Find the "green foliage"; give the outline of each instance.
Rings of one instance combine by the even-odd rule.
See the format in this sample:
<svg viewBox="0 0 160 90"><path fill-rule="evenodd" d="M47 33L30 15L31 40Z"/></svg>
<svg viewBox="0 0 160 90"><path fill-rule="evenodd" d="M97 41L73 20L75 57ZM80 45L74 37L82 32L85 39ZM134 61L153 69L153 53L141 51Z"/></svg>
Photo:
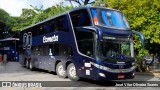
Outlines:
<svg viewBox="0 0 160 90"><path fill-rule="evenodd" d="M117 9L124 13L126 17L127 17L132 30L135 30L141 32L145 37L145 47L142 47L140 44L140 42L139 37L135 36L134 35L135 48L138 54L138 56L142 56L149 53L160 53L160 19L160 4L159 6L160 1L158 0L103 0L104 5L105 3L105 7L107 7ZM99 5L99 3L102 3L102 0L101 1L94 4L95 6ZM154 46L157 46L157 48L156 50Z"/></svg>
<svg viewBox="0 0 160 90"><path fill-rule="evenodd" d="M12 28L14 25L14 24L16 21L13 17L9 16L9 14L5 11L2 9L0 9L0 39L7 38L11 36L11 32L10 34Z"/></svg>
<svg viewBox="0 0 160 90"><path fill-rule="evenodd" d="M34 17L32 24L35 24L44 20L48 18L47 14L43 13L41 14L39 14Z"/></svg>
<svg viewBox="0 0 160 90"><path fill-rule="evenodd" d="M31 21L32 23L32 19L29 19L21 17L13 17L16 19L16 23L14 23L14 25L12 29L12 31L18 31L23 29L28 26L32 24Z"/></svg>
<svg viewBox="0 0 160 90"><path fill-rule="evenodd" d="M13 29L12 29L13 31L22 30L27 27L42 21L48 18L50 18L54 16L62 13L71 9L72 8L68 6L64 7L60 4L58 4L56 5L51 7L44 10L43 11L43 6L39 8L35 7L37 6L32 6L32 5L30 6L34 9L24 9L23 8L22 13L20 17L16 17L17 19L17 23L15 23Z"/></svg>
<svg viewBox="0 0 160 90"><path fill-rule="evenodd" d="M96 3L94 2L99 0L66 0L69 1L72 5L72 2L70 1L72 1L80 5L81 6L85 6L89 4Z"/></svg>
<svg viewBox="0 0 160 90"><path fill-rule="evenodd" d="M5 31L3 30L7 28L7 32L9 28L10 32L12 30L14 32L22 30L27 27L42 21L48 18L50 18L54 16L62 13L71 9L73 9L69 6L65 6L65 8L62 4L58 4L56 5L51 7L44 10L43 11L43 6L42 6L39 8L38 8L35 6L29 5L33 8L32 9L28 9L26 8L22 9L22 13L21 16L17 17L11 17L7 12L2 9L0 9L0 33L1 33L0 38L6 38L5 36L7 35L2 35L2 32L1 31ZM8 37L11 35L7 36Z"/></svg>
<svg viewBox="0 0 160 90"><path fill-rule="evenodd" d="M6 20L8 19L9 15L7 12L0 8L0 29L3 29L6 25Z"/></svg>
<svg viewBox="0 0 160 90"><path fill-rule="evenodd" d="M68 6L64 7L61 5L57 5L59 4L56 5L51 7L45 10L44 9L44 13L49 17L47 18L50 18L54 16L65 12L66 11L73 9L72 8Z"/></svg>
<svg viewBox="0 0 160 90"><path fill-rule="evenodd" d="M22 12L21 17L26 19L30 19L34 17L37 13L32 9L23 9Z"/></svg>
<svg viewBox="0 0 160 90"><path fill-rule="evenodd" d="M105 6L106 7L117 9L124 13L127 18L132 30L135 30L140 32L144 34L145 38L145 47L142 47L140 43L141 43L139 37L134 35L135 51L137 52L138 56L142 56L147 54L150 53L160 53L160 9L160 4L159 6L160 0L91 0L97 2L92 5L94 6L98 6L103 3ZM53 6L44 10L43 7L43 6L39 8L36 7L31 5L32 9L27 9L27 8L22 10L22 13L20 17L12 17L5 11L1 9L0 10L0 28L1 30L7 28L13 31L22 30L27 27L34 24L62 13L71 9L73 8L69 6L65 6L65 8L62 3ZM92 1L90 0L82 0L87 2L85 3L89 3ZM78 1L80 0L75 0Z"/></svg>

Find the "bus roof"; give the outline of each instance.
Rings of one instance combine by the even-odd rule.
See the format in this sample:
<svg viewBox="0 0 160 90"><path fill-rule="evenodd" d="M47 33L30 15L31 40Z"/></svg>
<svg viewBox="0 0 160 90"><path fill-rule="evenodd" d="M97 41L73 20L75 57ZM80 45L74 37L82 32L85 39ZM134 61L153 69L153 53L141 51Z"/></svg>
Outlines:
<svg viewBox="0 0 160 90"><path fill-rule="evenodd" d="M0 39L0 42L9 41L19 41L19 38L8 38L4 39Z"/></svg>
<svg viewBox="0 0 160 90"><path fill-rule="evenodd" d="M92 7L94 6L87 7L89 6L84 6L82 7L75 8L71 10L70 10L58 15L52 17L42 21L30 26L25 28L26 29L24 29L20 31L26 30L33 27L37 25L39 25L46 22L47 21L49 21L60 16L67 14L71 12L83 9L87 9L94 8L107 9L117 11L121 12L120 11L115 9L103 7L98 7L96 6Z"/></svg>
<svg viewBox="0 0 160 90"><path fill-rule="evenodd" d="M82 9L88 9L93 8L106 9L110 10L119 11L120 13L120 11L112 8L104 7L92 6L85 6L81 7L75 8L69 11L70 12Z"/></svg>

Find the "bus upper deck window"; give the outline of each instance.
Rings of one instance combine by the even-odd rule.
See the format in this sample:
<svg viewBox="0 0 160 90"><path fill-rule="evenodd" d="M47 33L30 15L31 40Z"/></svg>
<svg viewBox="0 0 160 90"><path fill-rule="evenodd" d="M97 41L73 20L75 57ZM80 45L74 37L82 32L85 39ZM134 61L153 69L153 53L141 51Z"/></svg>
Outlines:
<svg viewBox="0 0 160 90"><path fill-rule="evenodd" d="M86 9L81 9L83 10L79 10L71 12L70 14L73 26L74 27L88 26L92 25L91 24L90 17Z"/></svg>

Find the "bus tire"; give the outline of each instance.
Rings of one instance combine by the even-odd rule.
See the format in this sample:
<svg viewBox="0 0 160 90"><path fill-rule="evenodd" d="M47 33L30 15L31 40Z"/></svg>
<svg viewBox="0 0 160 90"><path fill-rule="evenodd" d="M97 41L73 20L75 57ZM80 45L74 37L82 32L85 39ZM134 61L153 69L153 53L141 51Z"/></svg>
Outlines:
<svg viewBox="0 0 160 90"><path fill-rule="evenodd" d="M66 78L67 76L66 70L64 68L62 64L62 62L59 62L56 67L56 72L58 76L62 78Z"/></svg>
<svg viewBox="0 0 160 90"><path fill-rule="evenodd" d="M25 64L25 65L28 70L29 66L29 61L27 60L26 59Z"/></svg>
<svg viewBox="0 0 160 90"><path fill-rule="evenodd" d="M29 68L32 72L34 69L34 68L32 60L30 60L29 64Z"/></svg>
<svg viewBox="0 0 160 90"><path fill-rule="evenodd" d="M68 78L72 80L73 81L78 81L80 79L77 75L76 77L76 72L75 65L72 63L70 63L67 68L67 72Z"/></svg>

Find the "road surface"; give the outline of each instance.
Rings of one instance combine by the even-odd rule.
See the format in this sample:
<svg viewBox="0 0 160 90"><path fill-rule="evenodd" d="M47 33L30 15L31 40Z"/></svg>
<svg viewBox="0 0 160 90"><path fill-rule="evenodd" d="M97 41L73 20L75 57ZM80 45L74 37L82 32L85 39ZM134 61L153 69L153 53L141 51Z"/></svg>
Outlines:
<svg viewBox="0 0 160 90"><path fill-rule="evenodd" d="M148 89L148 90L155 89L153 90L157 89L158 90L159 87L148 87L146 88L145 86L141 87L125 87L124 83L123 82L123 87L117 86L119 87L114 87L112 86L116 83L115 82L118 84L122 82L122 81L109 81L104 83L100 82L95 82L91 80L82 79L81 81L76 82L70 81L67 77L66 79L60 78L52 72L44 71L46 70L41 70L31 71L22 66L17 62L10 62L5 64L0 62L0 86L2 86L2 81L5 82L12 82L12 86L15 86L13 87L1 87L0 90L38 90L64 90L62 89L69 90L107 90L127 90L134 89L132 90L139 89L145 90ZM137 82L140 81L144 81L142 82L138 82L140 83L139 84L144 82L151 81L160 81L160 77L157 76L157 77L146 75L136 75L134 79L130 80L125 80L126 83L127 81L132 84L134 82L130 82L133 81ZM45 85L45 86L40 87L42 86L40 85L37 87L30 87L25 86L26 82L28 86L28 82L29 83L33 84L34 83ZM19 84L18 86L18 83L21 83L21 85ZM157 83L155 82L150 82L153 83Z"/></svg>

